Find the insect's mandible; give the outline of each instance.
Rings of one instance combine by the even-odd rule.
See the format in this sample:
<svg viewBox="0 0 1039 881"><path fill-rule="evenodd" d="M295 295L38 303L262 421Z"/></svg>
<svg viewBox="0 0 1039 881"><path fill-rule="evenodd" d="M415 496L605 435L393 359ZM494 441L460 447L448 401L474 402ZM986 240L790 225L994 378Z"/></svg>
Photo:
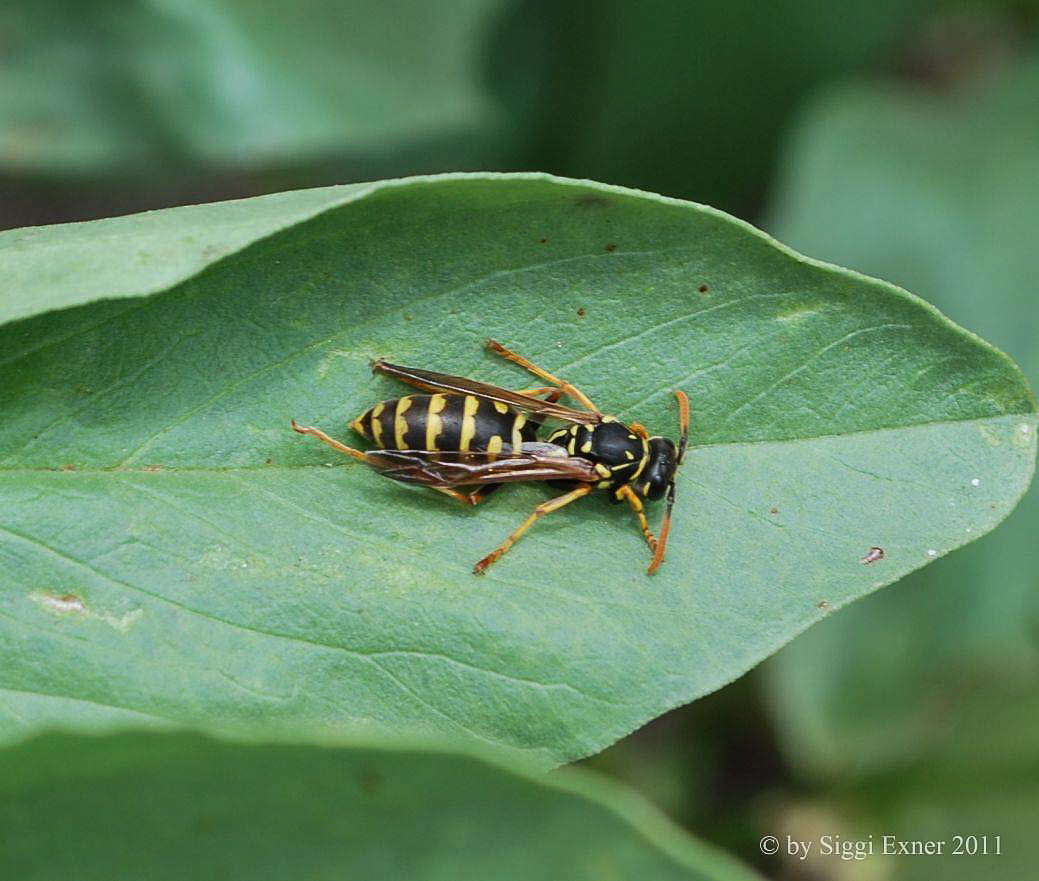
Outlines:
<svg viewBox="0 0 1039 881"><path fill-rule="evenodd" d="M675 391L679 412L680 443L650 433L637 421L628 425L600 412L583 392L490 339L487 348L530 371L548 385L514 392L465 378L374 361L371 368L427 392L380 402L355 419L350 426L378 448L364 451L348 447L318 429L291 422L297 433L312 435L334 449L359 460L393 480L430 487L468 505L476 505L505 482L546 481L567 491L541 504L494 550L475 564L474 572L480 574L507 552L536 520L598 489L606 491L617 501L626 501L633 510L652 553L648 574L656 572L664 558L675 497L675 476L686 452L689 424L689 403L684 391ZM667 505L659 537L651 533L642 502L667 497ZM549 419L564 423L539 440L538 432ZM579 405L580 409L557 403L564 395Z"/></svg>

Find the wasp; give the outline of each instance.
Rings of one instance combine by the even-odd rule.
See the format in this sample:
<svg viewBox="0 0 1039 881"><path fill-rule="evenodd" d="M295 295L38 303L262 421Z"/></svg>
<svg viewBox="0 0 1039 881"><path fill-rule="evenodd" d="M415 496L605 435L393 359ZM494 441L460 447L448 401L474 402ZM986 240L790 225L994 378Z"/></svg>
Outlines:
<svg viewBox="0 0 1039 881"><path fill-rule="evenodd" d="M391 364L379 359L372 362L372 370L397 379L429 394L413 394L377 403L350 423L351 428L378 448L364 451L348 447L316 428L292 423L292 428L368 465L382 475L401 482L429 487L468 505L477 505L503 484L524 481L545 481L567 491L539 505L500 545L474 565L478 575L503 556L538 519L600 489L606 491L615 502L627 501L653 554L647 574L655 574L664 558L675 498L675 477L686 451L689 426L689 400L683 391L675 391L679 413L679 445L665 437L651 435L638 421L627 424L600 412L584 393L493 340L487 340L488 349L527 370L550 385L514 391L455 376ZM668 501L658 538L650 531L643 500L658 501L666 495ZM548 419L564 422L539 441L538 433ZM582 409L558 403L564 395Z"/></svg>

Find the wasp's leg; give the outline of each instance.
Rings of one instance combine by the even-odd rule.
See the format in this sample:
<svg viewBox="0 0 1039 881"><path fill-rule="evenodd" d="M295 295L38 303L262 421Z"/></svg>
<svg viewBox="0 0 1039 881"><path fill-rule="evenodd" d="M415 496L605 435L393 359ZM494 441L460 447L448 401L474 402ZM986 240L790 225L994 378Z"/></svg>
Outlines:
<svg viewBox="0 0 1039 881"><path fill-rule="evenodd" d="M455 499L463 504L471 506L475 506L486 499L492 492L501 486L497 484L489 484L478 488L468 493L464 493L449 488L437 487L431 487L438 491Z"/></svg>
<svg viewBox="0 0 1039 881"><path fill-rule="evenodd" d="M292 419L291 424L293 429L299 433L314 436L327 445L340 452L373 466L378 465L377 461L362 451L347 446L335 440L322 431L314 427L300 425Z"/></svg>
<svg viewBox="0 0 1039 881"><path fill-rule="evenodd" d="M616 494L618 498L624 498L629 504L633 510L638 520L643 534L651 551L655 553L656 549L657 541L650 529L645 515L643 503L636 493L627 485L623 485L618 489Z"/></svg>
<svg viewBox="0 0 1039 881"><path fill-rule="evenodd" d="M548 386L546 387L539 387L527 389L517 390L516 394L521 394L533 397L545 394L547 395L546 400L557 401L563 390L555 386Z"/></svg>
<svg viewBox="0 0 1039 881"><path fill-rule="evenodd" d="M510 534L501 545L478 562L474 568L474 574L480 574L507 552L532 524L542 517L592 492L594 488L591 484L581 486L561 496L538 505L519 527Z"/></svg>
<svg viewBox="0 0 1039 881"><path fill-rule="evenodd" d="M515 353L493 340L487 340L486 347L506 359L523 367L538 377L559 387L563 393L578 401L581 405L596 413L600 412L587 396L574 386L567 382L559 379L531 362L522 356Z"/></svg>

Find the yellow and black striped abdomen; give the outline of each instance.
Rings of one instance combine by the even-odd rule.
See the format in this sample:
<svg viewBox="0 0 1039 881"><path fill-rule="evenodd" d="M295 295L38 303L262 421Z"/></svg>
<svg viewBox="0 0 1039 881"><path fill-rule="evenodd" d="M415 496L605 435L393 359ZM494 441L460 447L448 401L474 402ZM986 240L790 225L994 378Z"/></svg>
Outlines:
<svg viewBox="0 0 1039 881"><path fill-rule="evenodd" d="M503 404L463 394L435 394L431 395L409 395L397 399L380 402L353 421L350 426L380 449L407 449L437 451L499 450L506 445L517 446L522 443L536 440L537 423L528 421L526 414L515 411Z"/></svg>

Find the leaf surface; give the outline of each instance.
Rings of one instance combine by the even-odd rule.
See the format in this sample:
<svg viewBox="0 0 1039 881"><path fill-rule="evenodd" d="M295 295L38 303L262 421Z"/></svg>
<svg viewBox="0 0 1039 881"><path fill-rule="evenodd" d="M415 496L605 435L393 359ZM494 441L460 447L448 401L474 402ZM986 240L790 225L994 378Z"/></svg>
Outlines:
<svg viewBox="0 0 1039 881"><path fill-rule="evenodd" d="M987 532L1007 514L1029 482L1035 455L1035 400L1012 362L917 299L885 283L801 258L746 225L711 209L625 190L534 175L477 175L405 180L358 189L343 204L275 232L151 298L100 301L8 324L1 332L0 553L4 559L0 720L11 734L54 722L101 725L126 718L293 731L350 726L419 730L522 750L546 765L594 752L656 715L729 682L827 613ZM524 388L530 378L481 349L485 336L499 339L583 388L604 410L674 435L673 388L685 388L694 403L693 447L682 472L669 558L656 578L645 577L648 551L627 509L590 498L545 519L482 579L469 572L548 492L535 486L508 488L475 510L385 479L288 430L291 417L349 439L346 423L377 400L398 396L402 388L368 372L373 357ZM97 253L124 265L126 240L99 223L54 229L35 265L51 273L37 286L27 249L14 299L31 304L62 277L79 275L82 250L63 262L60 239L97 235ZM882 562L859 562L874 545L885 549Z"/></svg>

